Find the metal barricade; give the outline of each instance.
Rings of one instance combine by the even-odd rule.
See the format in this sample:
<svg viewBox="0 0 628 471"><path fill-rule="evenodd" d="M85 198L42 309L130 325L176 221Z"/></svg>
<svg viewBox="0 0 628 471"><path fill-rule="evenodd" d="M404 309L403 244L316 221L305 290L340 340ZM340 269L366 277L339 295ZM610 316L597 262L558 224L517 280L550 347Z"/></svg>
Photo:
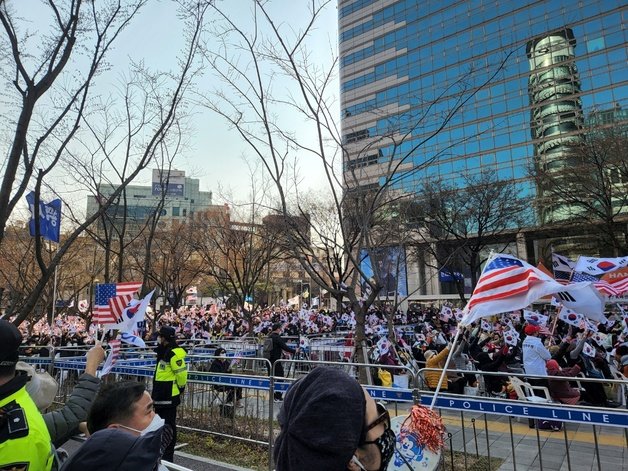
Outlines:
<svg viewBox="0 0 628 471"><path fill-rule="evenodd" d="M467 469L467 457L485 455L485 469L491 469L495 457L504 460L505 469L579 469L582 462L590 469L604 470L628 468L628 410L583 406L569 406L552 402L526 399L528 394L541 392L526 389L520 401L496 397L455 395L442 391L436 405L448 429L447 442L452 464L454 451L458 454L456 469ZM271 365L267 359L244 356L239 357L231 350L232 373L209 373L209 366L216 357L203 353L191 353L189 377L179 409L178 423L183 430L205 433L261 446L268 447L269 462L272 467L272 445L279 430L276 419L280 406L273 401L273 393L287 391L292 383L320 365L340 368L359 380L367 369L376 374L376 369L382 367L394 373L403 373L407 378L407 387L388 387L364 385L367 392L375 399L386 401L391 414L405 415L413 403L430 404L434 393L423 387L421 381L426 371L442 371L425 368L415 371L405 367L331 361L295 360L278 360L290 377L267 376ZM151 352L129 350L129 354L117 363L106 380L134 379L145 382L150 391L155 359ZM478 375L519 378L524 382L529 378L613 384L619 388L626 387L625 381L608 379L541 377L514 373L473 371ZM54 372L58 373L84 370L85 357L61 357L54 360ZM561 431L547 431L529 427L528 420L562 423ZM60 401L73 387L68 373L60 384ZM237 406L238 390L242 391L242 407ZM447 370L451 373L469 374L469 370Z"/></svg>
<svg viewBox="0 0 628 471"><path fill-rule="evenodd" d="M521 470L536 469L595 469L599 471L607 470L628 469L628 410L620 408L568 405L557 403L552 399L547 388L526 383L526 378L585 383L605 383L625 387L627 382L620 380L527 375L518 373L476 371L478 375L518 378L524 385L523 390L518 392L518 400L486 396L468 396L452 394L442 391L439 395L436 405L448 428L450 450L463 453L466 458L468 453L488 456L487 469L491 468L491 457L502 458L505 469ZM420 403L430 406L434 393L428 390L419 390ZM416 373L420 378L428 371L443 371L435 368L424 368ZM446 370L450 373L469 373L465 370ZM548 430L540 430L539 424L547 424Z"/></svg>

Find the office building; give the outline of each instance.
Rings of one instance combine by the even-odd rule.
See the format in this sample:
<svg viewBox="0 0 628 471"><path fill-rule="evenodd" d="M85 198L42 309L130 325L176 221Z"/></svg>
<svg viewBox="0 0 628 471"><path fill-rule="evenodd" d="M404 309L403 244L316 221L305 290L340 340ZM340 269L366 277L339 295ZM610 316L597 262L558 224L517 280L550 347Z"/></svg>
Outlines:
<svg viewBox="0 0 628 471"><path fill-rule="evenodd" d="M493 171L498 179L517 182L521 196L539 197L529 169L540 164L557 170L568 161L571 144L579 142L588 131L587 125L604 126L626 125L628 103L627 30L628 3L611 0L506 1L502 0L339 0L339 30L342 135L348 151L343 165L346 188L370 188L386 184L405 193L418 191L425 180L439 180L458 187L465 184L465 176L476 176L485 171ZM569 215L568 209L558 204L537 213L535 224L554 223ZM437 282L423 280L431 293L440 291ZM416 278L421 269L408 268L408 279ZM389 183L390 169L394 167L396 175Z"/></svg>
<svg viewBox="0 0 628 471"><path fill-rule="evenodd" d="M165 225L175 221L184 222L196 214L210 209L212 205L212 192L199 190L200 179L186 177L184 171L171 171L167 179L160 170L154 169L151 185L127 185L126 190L126 209L124 203L125 199L121 198L106 211L107 219L110 223L119 224L126 215L127 228L132 231L143 227L148 220L161 204L162 199L164 200L161 208L160 222ZM93 215L98 209L98 201L96 197L89 195L87 202L87 215ZM117 188L113 185L103 185L98 189L102 198L108 198ZM102 231L102 220L98 220L98 229Z"/></svg>

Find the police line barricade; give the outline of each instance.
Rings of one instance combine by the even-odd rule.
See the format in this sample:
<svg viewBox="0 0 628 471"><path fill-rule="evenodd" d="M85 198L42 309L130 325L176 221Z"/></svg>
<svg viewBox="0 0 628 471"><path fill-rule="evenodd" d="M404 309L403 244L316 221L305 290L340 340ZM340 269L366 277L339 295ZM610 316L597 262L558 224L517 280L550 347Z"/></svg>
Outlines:
<svg viewBox="0 0 628 471"><path fill-rule="evenodd" d="M296 378L281 378L242 374L222 374L191 370L180 409L179 417L182 428L244 441L269 447L269 460L272 454L272 444L276 433L274 420L278 411L273 401L273 392L285 392ZM467 441L464 437L465 433L470 433L469 420L473 423L473 433L478 447L476 428L474 420L484 417L485 425L484 430L489 430L487 415L502 423L506 417L511 430L510 435L513 465L516 470L516 456L512 418L544 419L569 423L570 430L564 429L565 451L568 464L570 440L574 432L573 427L583 424L593 425L593 438L598 464L606 442L618 436L608 437L608 430L623 430L625 435L624 447L628 445L627 411L619 409L531 403L497 398L464 396L443 393L438 400L437 406L441 412L446 415L452 436L450 445L466 453ZM423 369L415 373L406 369L409 379L409 388L391 388L369 385L364 387L372 397L393 404L397 413L404 414L407 406L416 401L426 404L431 401L433 392L417 389L418 378L427 371L441 371L437 369ZM359 378L360 368L376 368L381 365L295 360L278 360L282 364L299 364L302 376L318 365L347 368ZM146 382L148 387L155 368L143 366L128 366L121 362L113 367L114 378L127 377ZM55 360L55 368L61 371L84 369L84 357L66 357ZM243 390L244 407L238 408L225 402L231 387ZM537 429L538 461L542 470L542 450L539 434L548 434ZM617 380L578 378L581 382L622 383ZM532 377L521 374L478 372L487 375ZM262 358L252 359L265 365L260 370L268 368L271 362ZM458 415L461 419L460 425L451 424L452 418ZM404 367L385 366L391 370L404 370ZM530 432L526 424L514 425L525 428L525 434ZM468 373L467 370L450 370L454 373ZM490 455L491 450L489 446L482 452ZM460 442L460 432L463 436L462 446ZM574 378L565 378L568 382Z"/></svg>
<svg viewBox="0 0 628 471"><path fill-rule="evenodd" d="M471 422L476 454L480 451L490 457L493 452L491 443L502 442L499 453L509 468L517 469L517 459L526 462L518 469L544 469L543 460L551 456L552 462L565 461L568 470L572 470L572 453L580 466L583 459L588 459L586 466L590 468L596 463L598 471L603 469L602 457L608 455L618 459L612 469L628 469L628 455L624 452L628 447L628 410L621 408L600 407L592 405L570 405L559 403L551 398L547 387L535 386L533 390L526 386L518 391L516 400L490 396L464 396L441 391L435 405L448 422L451 448L467 454L467 435L470 431L467 423ZM529 378L577 383L582 386L591 385L613 384L620 388L627 386L624 379L608 379L528 375L519 373L478 371L473 374L510 378L524 383ZM529 450L518 453L514 437L531 433L536 437L537 451L532 463ZM420 403L427 406L431 404L434 392L429 390L419 390L418 395ZM594 453L584 458L580 449L583 437L585 445L593 446ZM509 435L510 449L505 451L504 442L491 433ZM564 448L549 445L547 450L541 442L541 433L545 443L563 442ZM436 368L423 368L416 373L419 378L429 371L443 372ZM476 425L482 419L484 423L484 430L478 433ZM469 374L467 370L448 370L448 373ZM486 447L477 438L484 432ZM540 427L552 431L539 431ZM460 418L460 423L456 424L456 418ZM515 423L523 420L523 424Z"/></svg>

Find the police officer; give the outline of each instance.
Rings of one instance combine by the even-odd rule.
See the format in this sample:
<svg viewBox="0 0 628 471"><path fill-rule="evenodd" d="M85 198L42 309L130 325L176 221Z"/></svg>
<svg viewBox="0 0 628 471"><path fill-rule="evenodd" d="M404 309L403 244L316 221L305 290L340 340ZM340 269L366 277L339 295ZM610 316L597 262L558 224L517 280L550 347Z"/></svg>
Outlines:
<svg viewBox="0 0 628 471"><path fill-rule="evenodd" d="M22 341L22 336L18 329L11 323L5 320L0 320L0 469L27 469L49 471L52 467L54 459L54 451L48 430L41 414L26 390L26 384L29 379L27 375L16 375L16 365L19 358L18 349Z"/></svg>
<svg viewBox="0 0 628 471"><path fill-rule="evenodd" d="M158 344L156 348L157 358L157 363L154 378L152 396L155 412L172 428L173 436L163 455L163 459L172 462L176 440L176 412L187 381L186 352L183 348L179 347L176 341L176 330L170 326L162 326L158 333Z"/></svg>

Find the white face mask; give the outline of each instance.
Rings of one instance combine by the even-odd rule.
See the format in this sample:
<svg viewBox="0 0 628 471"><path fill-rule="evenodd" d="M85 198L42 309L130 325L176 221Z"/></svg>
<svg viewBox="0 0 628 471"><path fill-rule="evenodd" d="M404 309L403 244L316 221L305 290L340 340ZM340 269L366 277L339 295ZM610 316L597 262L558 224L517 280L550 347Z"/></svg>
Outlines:
<svg viewBox="0 0 628 471"><path fill-rule="evenodd" d="M161 429L165 424L165 420L157 414L155 414L152 420L146 428L142 430L139 430L125 425L119 424L120 427L128 429L140 434L142 436L154 431Z"/></svg>
<svg viewBox="0 0 628 471"><path fill-rule="evenodd" d="M162 418L157 414L155 414L151 422L145 429L141 431L140 435L144 435L151 432L156 431L162 428L165 424L165 420Z"/></svg>

